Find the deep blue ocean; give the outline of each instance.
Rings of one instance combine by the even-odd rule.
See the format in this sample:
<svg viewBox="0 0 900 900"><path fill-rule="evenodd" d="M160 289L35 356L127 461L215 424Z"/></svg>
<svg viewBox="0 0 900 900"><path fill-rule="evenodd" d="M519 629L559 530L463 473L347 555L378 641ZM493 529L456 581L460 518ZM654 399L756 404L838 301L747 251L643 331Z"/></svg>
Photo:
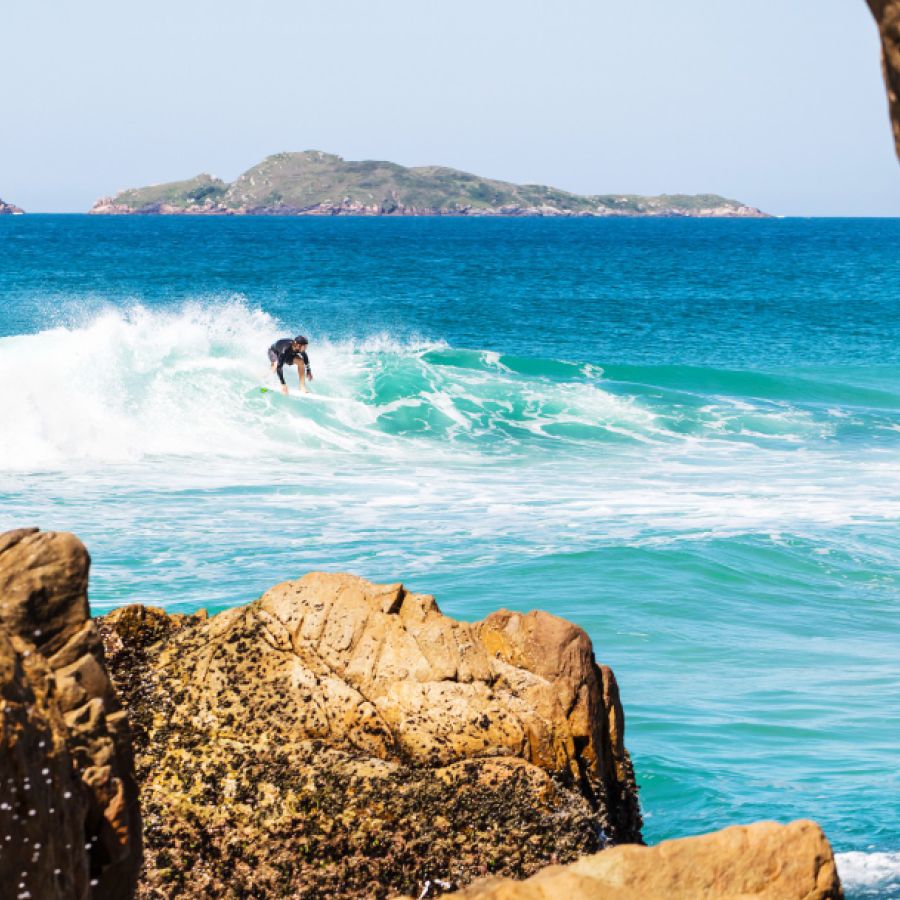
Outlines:
<svg viewBox="0 0 900 900"><path fill-rule="evenodd" d="M91 601L95 613L135 601L181 610L246 603L275 583L314 569L345 570L435 594L443 612L471 620L499 607L547 609L582 625L619 679L650 842L758 819L814 818L826 828L852 898L900 895L900 220L584 220L103 218L37 215L0 219L0 529L31 524L79 533L93 554ZM275 339L300 332L309 336L313 396L277 394L265 352Z"/></svg>

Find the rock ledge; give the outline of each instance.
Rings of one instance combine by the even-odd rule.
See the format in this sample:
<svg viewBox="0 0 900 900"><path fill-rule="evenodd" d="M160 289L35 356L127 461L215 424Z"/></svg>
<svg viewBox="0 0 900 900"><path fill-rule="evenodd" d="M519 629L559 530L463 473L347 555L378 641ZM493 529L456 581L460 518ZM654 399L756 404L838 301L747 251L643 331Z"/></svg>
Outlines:
<svg viewBox="0 0 900 900"><path fill-rule="evenodd" d="M461 900L639 900L839 900L843 897L831 849L821 829L813 822L800 820L787 825L765 822L733 827L702 836L664 842L652 848L633 846L616 847L580 860L568 866L552 866L522 883L500 878L482 881L454 895Z"/></svg>

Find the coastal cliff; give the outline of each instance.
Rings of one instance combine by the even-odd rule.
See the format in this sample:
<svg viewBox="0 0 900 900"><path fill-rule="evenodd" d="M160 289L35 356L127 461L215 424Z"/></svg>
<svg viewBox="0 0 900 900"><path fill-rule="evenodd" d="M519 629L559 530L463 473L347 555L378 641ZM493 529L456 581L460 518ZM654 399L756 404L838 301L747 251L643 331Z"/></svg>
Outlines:
<svg viewBox="0 0 900 900"><path fill-rule="evenodd" d="M0 847L0 876L24 898L91 900L186 897L432 897L453 889L471 900L581 900L600 895L621 900L755 897L785 900L840 900L841 891L831 850L819 828L810 822L758 824L643 848L636 782L624 739L624 718L614 674L595 662L591 643L580 627L548 614L501 611L471 625L443 616L432 597L346 575L315 573L277 585L258 600L216 615L181 615L134 604L90 620L86 593L89 556L73 535L24 529L0 535L0 818L7 839Z"/></svg>
<svg viewBox="0 0 900 900"><path fill-rule="evenodd" d="M900 0L866 0L877 22L882 45L883 70L897 154L900 158Z"/></svg>
<svg viewBox="0 0 900 900"><path fill-rule="evenodd" d="M24 210L10 203L4 201L0 198L0 215L20 215L24 214Z"/></svg>
<svg viewBox="0 0 900 900"><path fill-rule="evenodd" d="M746 217L766 217L759 209L716 195L662 195L654 198L634 195L579 195L541 185L520 185L488 179L446 167L435 166L408 168L386 161L346 161L338 156L318 151L273 154L229 184L205 173L188 180L128 190L98 200L90 210L91 214L232 215L288 215L292 216L341 215L372 216L559 216Z"/></svg>

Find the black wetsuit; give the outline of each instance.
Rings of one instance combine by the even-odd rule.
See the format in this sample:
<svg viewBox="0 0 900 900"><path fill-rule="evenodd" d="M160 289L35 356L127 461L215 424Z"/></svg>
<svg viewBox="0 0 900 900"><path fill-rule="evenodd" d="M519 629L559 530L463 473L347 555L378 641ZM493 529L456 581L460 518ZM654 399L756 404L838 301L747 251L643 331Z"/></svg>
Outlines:
<svg viewBox="0 0 900 900"><path fill-rule="evenodd" d="M276 371L281 383L284 384L283 365L293 365L297 359L302 359L308 377L312 376L309 360L305 350L295 351L293 347L293 339L287 338L276 341L268 350L269 361L276 364Z"/></svg>

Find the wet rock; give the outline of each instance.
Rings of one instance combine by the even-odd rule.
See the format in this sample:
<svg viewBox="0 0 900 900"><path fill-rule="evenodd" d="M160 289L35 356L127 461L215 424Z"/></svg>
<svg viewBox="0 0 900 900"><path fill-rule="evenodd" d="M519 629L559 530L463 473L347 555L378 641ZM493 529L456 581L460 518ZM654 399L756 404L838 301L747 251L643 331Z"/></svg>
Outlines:
<svg viewBox="0 0 900 900"><path fill-rule="evenodd" d="M132 896L141 860L141 827L127 721L107 675L99 636L86 599L89 558L84 546L73 535L22 529L0 535L0 824L0 881L9 896L67 900L86 898L123 898Z"/></svg>
<svg viewBox="0 0 900 900"><path fill-rule="evenodd" d="M751 897L757 900L838 900L843 896L830 846L817 824L800 820L784 826L770 821L729 828L703 836L663 842L655 847L621 846L582 859L568 866L552 866L523 882L497 878L478 882L454 895L461 900L598 900L737 900Z"/></svg>
<svg viewBox="0 0 900 900"><path fill-rule="evenodd" d="M547 614L501 612L473 625L444 617L432 597L406 591L401 584L375 585L353 576L314 573L272 589L257 602L212 616L173 617L142 607L124 607L99 620L113 677L133 716L137 767L144 805L147 864L139 891L144 898L174 895L384 897L434 879L459 886L492 871L519 878L601 848L605 840L639 841L641 824L633 773L623 742L622 711L612 673L596 665L588 637L577 627Z"/></svg>

